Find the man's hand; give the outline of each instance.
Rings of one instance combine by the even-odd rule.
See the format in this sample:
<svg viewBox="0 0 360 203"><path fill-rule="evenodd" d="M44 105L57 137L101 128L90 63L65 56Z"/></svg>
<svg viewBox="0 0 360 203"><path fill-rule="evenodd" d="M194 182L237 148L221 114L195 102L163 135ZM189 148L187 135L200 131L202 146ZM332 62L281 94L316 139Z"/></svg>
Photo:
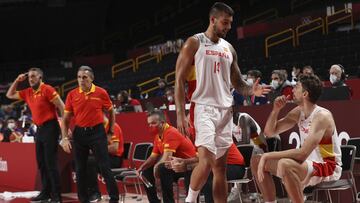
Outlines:
<svg viewBox="0 0 360 203"><path fill-rule="evenodd" d="M15 81L17 82L21 82L25 80L26 80L27 77L27 73L23 73L25 74L19 74Z"/></svg>
<svg viewBox="0 0 360 203"><path fill-rule="evenodd" d="M184 115L178 115L177 120L177 128L178 130L182 135L189 136L188 127L189 129L189 122L188 118Z"/></svg>
<svg viewBox="0 0 360 203"><path fill-rule="evenodd" d="M258 177L258 181L261 182L264 180L264 175L265 165L267 157L267 155L265 154L263 154L260 159L258 166L258 169L257 173Z"/></svg>
<svg viewBox="0 0 360 203"><path fill-rule="evenodd" d="M186 170L186 164L184 160L185 159L175 157L171 157L171 162L170 160L171 168L171 169L175 171L177 173L186 172L187 168Z"/></svg>
<svg viewBox="0 0 360 203"><path fill-rule="evenodd" d="M60 142L60 145L66 153L70 153L72 148L71 144L68 138L67 137L63 138Z"/></svg>
<svg viewBox="0 0 360 203"><path fill-rule="evenodd" d="M142 172L142 170L143 169L139 168L138 169L137 168L135 172L138 177L139 177Z"/></svg>
<svg viewBox="0 0 360 203"><path fill-rule="evenodd" d="M285 106L287 102L290 98L289 94L288 96L283 95L278 97L274 100L273 104L274 102L273 106L273 110L278 111L280 111L284 106L285 108Z"/></svg>
<svg viewBox="0 0 360 203"><path fill-rule="evenodd" d="M252 91L255 96L263 97L271 91L271 89L270 85L263 85L259 84L260 80L261 79L257 79L253 85L252 87Z"/></svg>

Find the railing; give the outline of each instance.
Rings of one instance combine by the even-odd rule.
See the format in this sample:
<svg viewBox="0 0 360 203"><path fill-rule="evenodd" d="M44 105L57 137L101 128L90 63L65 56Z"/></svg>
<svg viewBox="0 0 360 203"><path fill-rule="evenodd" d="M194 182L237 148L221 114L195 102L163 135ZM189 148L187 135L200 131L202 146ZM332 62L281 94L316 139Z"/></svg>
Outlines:
<svg viewBox="0 0 360 203"><path fill-rule="evenodd" d="M352 9L350 8L346 8L342 10L340 10L329 16L326 16L325 20L326 30L325 30L327 35L329 31L329 25L339 22L348 18L350 18L351 22L351 26L353 30L354 26L354 22L353 18ZM332 21L329 20L330 17L333 17L340 14L345 14L345 15L335 19Z"/></svg>
<svg viewBox="0 0 360 203"><path fill-rule="evenodd" d="M273 8L272 8L256 15L243 20L243 25L245 25L249 23L249 22L256 23L263 22L267 20L274 19L278 17L278 10Z"/></svg>
<svg viewBox="0 0 360 203"><path fill-rule="evenodd" d="M164 78L168 85L169 84L175 84L175 71L174 71L172 72L171 72L167 74L166 74Z"/></svg>
<svg viewBox="0 0 360 203"><path fill-rule="evenodd" d="M62 89L61 93L61 97L64 97L67 92L75 88L76 86L77 88L78 82L77 84L77 79L75 79L64 83L63 85L62 83L61 89Z"/></svg>
<svg viewBox="0 0 360 203"><path fill-rule="evenodd" d="M136 65L134 60L133 59L129 59L124 61L123 61L112 66L112 78L115 78L115 75L120 72L128 69L132 69L134 73L135 71L136 73Z"/></svg>
<svg viewBox="0 0 360 203"><path fill-rule="evenodd" d="M161 59L161 54L153 55L149 52L150 53L147 53L137 57L135 60L135 63L136 69L139 69L139 65L152 60L156 60L157 63L159 63Z"/></svg>
<svg viewBox="0 0 360 203"><path fill-rule="evenodd" d="M322 30L322 34L325 34L325 29L324 20L320 17L318 18L313 20L305 24L300 25L296 27L296 44L299 45L300 41L300 39L299 41L300 36L304 35L313 31L321 28ZM309 28L302 31L299 30L302 28L306 28L316 23L320 23L313 27Z"/></svg>
<svg viewBox="0 0 360 203"><path fill-rule="evenodd" d="M295 38L295 31L293 29L289 28L290 29L287 29L278 33L274 34L270 36L265 39L265 57L268 58L269 56L269 48L275 46L284 42L292 39L292 43L295 48L296 45ZM286 34L287 33L291 33L291 35L290 36L271 43L269 43L269 40L282 35Z"/></svg>
<svg viewBox="0 0 360 203"><path fill-rule="evenodd" d="M160 78L161 77L156 77L154 78L153 78L144 82L137 84L137 87L140 87L142 90L141 94L145 94L155 90L158 89L158 85L157 82ZM146 86L150 84L152 84L155 83L155 86L153 85L149 87L148 86L146 90L144 87L145 86Z"/></svg>

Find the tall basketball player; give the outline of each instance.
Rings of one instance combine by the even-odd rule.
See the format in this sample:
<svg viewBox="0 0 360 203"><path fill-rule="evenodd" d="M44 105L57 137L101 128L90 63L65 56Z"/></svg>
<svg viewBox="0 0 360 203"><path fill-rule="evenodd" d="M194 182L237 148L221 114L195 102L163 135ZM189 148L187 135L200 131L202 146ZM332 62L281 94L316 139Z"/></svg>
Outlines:
<svg viewBox="0 0 360 203"><path fill-rule="evenodd" d="M182 134L187 134L189 123L185 114L185 92L184 88L186 80L190 77L197 82L188 83L196 86L189 87L190 91L192 106L190 114L190 120L194 121L195 133L195 144L198 148L199 163L193 171L191 178L190 186L186 202L195 202L200 190L206 181L211 170L213 173L213 196L215 202L226 202L227 197L226 170L227 151L233 142L232 137L232 102L233 98L230 92L231 84L240 93L244 95L253 95L260 96L269 92L270 88L259 85L259 81L255 82L254 86L250 86L241 78L241 74L237 62L237 55L235 50L230 43L223 39L231 28L234 13L231 7L221 2L216 2L211 8L209 14L209 26L205 32L197 34L188 38L183 47L177 59L176 68L175 98L177 111L177 127Z"/></svg>

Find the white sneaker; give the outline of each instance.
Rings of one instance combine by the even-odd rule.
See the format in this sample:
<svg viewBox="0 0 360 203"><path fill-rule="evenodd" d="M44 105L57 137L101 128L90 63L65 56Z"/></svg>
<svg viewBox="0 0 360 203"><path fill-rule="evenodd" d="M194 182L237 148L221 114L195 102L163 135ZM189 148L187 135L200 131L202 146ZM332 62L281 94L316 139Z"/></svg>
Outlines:
<svg viewBox="0 0 360 203"><path fill-rule="evenodd" d="M239 189L234 187L232 187L230 192L227 198L227 202L236 201L234 200L239 200L240 196Z"/></svg>

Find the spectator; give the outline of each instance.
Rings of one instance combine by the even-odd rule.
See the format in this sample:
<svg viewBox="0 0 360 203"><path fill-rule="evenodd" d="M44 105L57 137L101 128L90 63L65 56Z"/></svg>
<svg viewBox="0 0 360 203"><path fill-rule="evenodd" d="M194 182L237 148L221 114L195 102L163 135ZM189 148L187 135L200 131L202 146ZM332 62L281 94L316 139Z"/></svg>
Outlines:
<svg viewBox="0 0 360 203"><path fill-rule="evenodd" d="M135 86L131 88L132 92L133 99L134 98L139 100L148 99L149 96L148 93L142 93L142 88L139 86Z"/></svg>
<svg viewBox="0 0 360 203"><path fill-rule="evenodd" d="M174 88L172 87L168 87L165 91L165 95L167 99L168 103L168 105L166 106L173 105L175 104L174 95Z"/></svg>
<svg viewBox="0 0 360 203"><path fill-rule="evenodd" d="M3 133L4 137L3 142L21 142L23 136L20 128L18 128L18 125L16 119L12 117L11 117L7 119L5 129L4 127Z"/></svg>
<svg viewBox="0 0 360 203"><path fill-rule="evenodd" d="M289 100L292 100L292 87L290 83L291 82L286 81L286 76L283 71L279 70L275 70L272 72L271 79L272 79L271 82L272 91L268 94L268 100L272 103L275 99L277 97L283 95L287 96Z"/></svg>
<svg viewBox="0 0 360 203"><path fill-rule="evenodd" d="M304 66L302 70L302 74L309 75L313 75L314 74L314 70L313 69L310 65L305 65L307 66Z"/></svg>
<svg viewBox="0 0 360 203"><path fill-rule="evenodd" d="M329 79L333 87L346 86L345 82L346 76L344 69L344 67L340 64L335 64L333 65L332 65L329 71L329 75L330 75Z"/></svg>
<svg viewBox="0 0 360 203"><path fill-rule="evenodd" d="M118 95L117 98L120 103L120 104L117 108L117 112L122 112L129 111L129 107L131 108L130 111L140 112L144 112L143 111L140 101L136 99L131 98L129 94L126 90L122 90Z"/></svg>
<svg viewBox="0 0 360 203"><path fill-rule="evenodd" d="M249 96L246 96L244 99L243 105L245 106L256 105L266 104L267 102L267 98L265 97L260 97L253 95ZM247 73L247 78L246 80L249 85L253 85L257 79L258 80L261 81L262 73L258 70L254 69L256 70L249 70Z"/></svg>
<svg viewBox="0 0 360 203"><path fill-rule="evenodd" d="M14 109L12 105L5 105L3 109L5 116L4 118L6 119L11 118L15 118L17 117L17 113L15 109Z"/></svg>
<svg viewBox="0 0 360 203"><path fill-rule="evenodd" d="M158 82L158 89L155 91L154 96L159 97L161 97L165 95L165 91L167 87L167 83L166 83L165 79L159 79Z"/></svg>

